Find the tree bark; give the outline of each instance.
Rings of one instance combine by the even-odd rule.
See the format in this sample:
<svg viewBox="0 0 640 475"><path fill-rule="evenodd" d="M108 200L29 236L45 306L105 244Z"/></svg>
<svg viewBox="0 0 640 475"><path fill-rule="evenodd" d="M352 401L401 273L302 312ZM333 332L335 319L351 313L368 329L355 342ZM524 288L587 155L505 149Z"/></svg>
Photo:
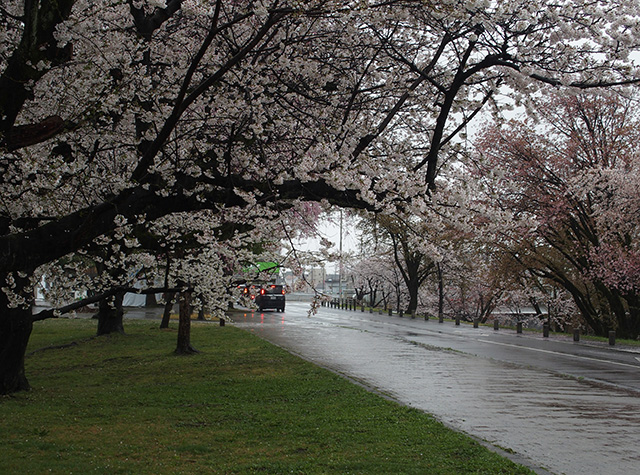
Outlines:
<svg viewBox="0 0 640 475"><path fill-rule="evenodd" d="M191 346L190 339L190 328L192 308L191 303L191 291L184 291L180 293L178 338L177 339L177 345L175 353L179 355L185 355L197 353L199 352Z"/></svg>
<svg viewBox="0 0 640 475"><path fill-rule="evenodd" d="M27 301L27 305L17 308L11 308L9 300L4 292L0 290L0 394L8 394L31 389L25 374L24 361L26 349L33 325L31 305L32 296L26 291L28 284L28 279L17 278L15 291L22 295ZM6 275L0 275L0 281L4 287L6 280Z"/></svg>
<svg viewBox="0 0 640 475"><path fill-rule="evenodd" d="M157 305L158 304L157 300L156 295L155 293L150 293L146 295L145 302L145 307L152 307Z"/></svg>
<svg viewBox="0 0 640 475"><path fill-rule="evenodd" d="M175 297L175 292L167 292L165 295L165 300L166 300L164 308L163 317L160 326L161 329L165 329L169 328L170 317Z"/></svg>
<svg viewBox="0 0 640 475"><path fill-rule="evenodd" d="M438 318L442 320L444 313L444 284L443 273L439 262L436 268L437 272L438 286Z"/></svg>
<svg viewBox="0 0 640 475"><path fill-rule="evenodd" d="M97 336L113 333L117 333L124 334L123 317L124 313L122 303L123 305L124 292L118 292L110 299L101 300L99 304Z"/></svg>

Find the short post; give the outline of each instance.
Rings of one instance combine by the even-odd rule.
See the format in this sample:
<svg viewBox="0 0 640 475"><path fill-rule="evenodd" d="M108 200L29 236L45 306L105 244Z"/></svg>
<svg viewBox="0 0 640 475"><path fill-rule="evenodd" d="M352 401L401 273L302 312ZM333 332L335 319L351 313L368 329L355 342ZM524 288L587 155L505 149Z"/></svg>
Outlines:
<svg viewBox="0 0 640 475"><path fill-rule="evenodd" d="M425 314L424 319L426 321L430 320L429 319L429 315L427 314Z"/></svg>
<svg viewBox="0 0 640 475"><path fill-rule="evenodd" d="M402 318L403 316L403 311L401 308L398 313L398 316Z"/></svg>
<svg viewBox="0 0 640 475"><path fill-rule="evenodd" d="M388 311L388 316L392 316L393 314L393 312L391 308L389 308Z"/></svg>
<svg viewBox="0 0 640 475"><path fill-rule="evenodd" d="M369 312L370 313L372 314L373 312L373 307L370 307Z"/></svg>
<svg viewBox="0 0 640 475"><path fill-rule="evenodd" d="M365 311L365 307L363 304L361 307L361 312L364 312Z"/></svg>
<svg viewBox="0 0 640 475"><path fill-rule="evenodd" d="M548 338L549 336L549 328L550 328L548 323L544 323L546 324L543 324L543 336L544 338Z"/></svg>
<svg viewBox="0 0 640 475"><path fill-rule="evenodd" d="M225 320L224 318L220 318L219 325L221 326L225 326Z"/></svg>
<svg viewBox="0 0 640 475"><path fill-rule="evenodd" d="M443 323L444 321L444 317L443 315L439 315L439 323Z"/></svg>
<svg viewBox="0 0 640 475"><path fill-rule="evenodd" d="M499 322L496 318L496 320L494 320L494 330L498 330L499 328Z"/></svg>
<svg viewBox="0 0 640 475"><path fill-rule="evenodd" d="M458 326L460 325L460 318L461 317L457 316L455 318L455 325Z"/></svg>
<svg viewBox="0 0 640 475"><path fill-rule="evenodd" d="M516 325L517 332L518 334L522 334L523 330L523 327L522 322L517 322L517 327Z"/></svg>
<svg viewBox="0 0 640 475"><path fill-rule="evenodd" d="M474 318L473 323L473 328L478 328L479 326L479 320L478 318Z"/></svg>
<svg viewBox="0 0 640 475"><path fill-rule="evenodd" d="M578 342L580 339L580 330L578 329L574 329L573 332L573 340L574 342Z"/></svg>
<svg viewBox="0 0 640 475"><path fill-rule="evenodd" d="M615 346L616 332L612 330L610 331L609 332L609 345L611 346Z"/></svg>

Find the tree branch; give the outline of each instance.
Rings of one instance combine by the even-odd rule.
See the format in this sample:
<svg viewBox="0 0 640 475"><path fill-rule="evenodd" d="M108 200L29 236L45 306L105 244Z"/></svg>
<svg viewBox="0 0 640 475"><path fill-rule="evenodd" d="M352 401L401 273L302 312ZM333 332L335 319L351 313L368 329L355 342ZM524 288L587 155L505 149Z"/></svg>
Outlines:
<svg viewBox="0 0 640 475"><path fill-rule="evenodd" d="M144 6L137 8L133 5L133 0L129 0L130 11L132 15L137 31L145 40L150 41L154 32L161 27L163 23L170 19L175 12L181 8L182 0L169 0L165 9L156 8L154 12L150 15L146 15L144 11Z"/></svg>
<svg viewBox="0 0 640 475"><path fill-rule="evenodd" d="M153 294L157 293L178 292L184 289L178 288L171 288L163 287L157 288L139 289L132 287L119 286L111 289L100 294L85 298L67 305L53 309L49 309L41 311L33 315L32 320L33 322L40 321L51 318L57 318L57 314L65 314L91 304L99 302L119 293Z"/></svg>
<svg viewBox="0 0 640 475"><path fill-rule="evenodd" d="M58 43L54 36L57 26L68 19L75 1L74 0L40 1L26 0L24 4L24 14L22 18L24 28L19 45L8 60L7 65L0 78L0 132L4 132L4 142L9 135L17 117L26 101L30 98L32 93L28 84L36 82L48 72L50 68L38 68L37 65L43 61L55 66L63 63L69 60L71 56L71 44L63 48L58 48Z"/></svg>

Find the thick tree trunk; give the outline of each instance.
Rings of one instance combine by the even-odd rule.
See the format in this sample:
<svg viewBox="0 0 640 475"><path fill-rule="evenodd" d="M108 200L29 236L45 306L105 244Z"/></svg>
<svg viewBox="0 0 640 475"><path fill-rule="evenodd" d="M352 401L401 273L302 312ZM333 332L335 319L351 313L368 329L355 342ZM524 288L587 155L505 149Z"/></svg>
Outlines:
<svg viewBox="0 0 640 475"><path fill-rule="evenodd" d="M415 292L413 288L408 288L409 294L409 301L407 311L407 313L411 314L413 312L417 310L418 298L417 292L416 290Z"/></svg>
<svg viewBox="0 0 640 475"><path fill-rule="evenodd" d="M5 293L0 290L0 394L7 394L30 389L30 386L26 377L24 366L24 358L27 345L33 326L31 306L31 301L27 299L27 305L19 308L10 308L9 301ZM24 289L28 284L27 279L20 279L16 284L16 291L22 285ZM33 298L26 292L21 292L26 299ZM0 282L4 285L6 281L3 275L0 275Z"/></svg>
<svg viewBox="0 0 640 475"><path fill-rule="evenodd" d="M164 308L163 317L160 326L161 329L169 328L170 317L171 315L171 310L172 310L175 297L175 292L168 292L165 296L165 300L166 300Z"/></svg>
<svg viewBox="0 0 640 475"><path fill-rule="evenodd" d="M409 305L408 303L407 313L411 314L417 310L418 302L418 296L420 284L418 276L418 269L417 265L411 265L414 263L407 262L406 284L409 297Z"/></svg>
<svg viewBox="0 0 640 475"><path fill-rule="evenodd" d="M99 304L97 336L113 333L117 333L124 334L123 317L124 313L122 304L124 296L124 292L119 292L110 299L101 300Z"/></svg>
<svg viewBox="0 0 640 475"><path fill-rule="evenodd" d="M145 306L148 307L155 306L158 304L155 293L150 293L146 295L145 300Z"/></svg>
<svg viewBox="0 0 640 475"><path fill-rule="evenodd" d="M190 329L192 308L191 305L191 291L185 291L180 293L179 314L179 321L177 345L175 353L179 355L185 355L199 352L191 346L190 339Z"/></svg>
<svg viewBox="0 0 640 475"><path fill-rule="evenodd" d="M640 332L640 324L638 303L638 296L633 292L629 292L622 296L618 296L618 305L612 309L617 322L616 336L620 338L636 340L639 338Z"/></svg>

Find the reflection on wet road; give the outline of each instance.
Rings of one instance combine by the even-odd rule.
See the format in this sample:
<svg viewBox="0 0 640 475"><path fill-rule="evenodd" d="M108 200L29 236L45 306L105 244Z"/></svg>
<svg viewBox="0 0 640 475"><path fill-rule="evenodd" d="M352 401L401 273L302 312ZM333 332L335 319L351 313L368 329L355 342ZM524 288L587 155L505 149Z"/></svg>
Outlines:
<svg viewBox="0 0 640 475"><path fill-rule="evenodd" d="M308 304L289 302L286 313L248 313L243 317L236 317L235 323L282 347L387 394L402 402L430 413L451 426L524 456L533 466L544 467L553 473L580 474L625 474L640 473L640 363L636 358L640 355L608 348L594 348L585 345L519 336L512 332L444 323L322 308L316 316L307 319Z"/></svg>

